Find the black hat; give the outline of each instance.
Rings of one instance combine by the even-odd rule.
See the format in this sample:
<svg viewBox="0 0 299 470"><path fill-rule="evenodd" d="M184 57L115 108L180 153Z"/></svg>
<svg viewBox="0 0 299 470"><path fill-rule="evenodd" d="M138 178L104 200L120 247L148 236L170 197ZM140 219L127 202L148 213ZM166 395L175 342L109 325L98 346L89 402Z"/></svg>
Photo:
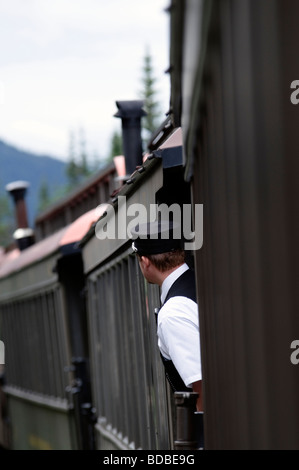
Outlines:
<svg viewBox="0 0 299 470"><path fill-rule="evenodd" d="M156 221L142 224L138 224L135 228L131 230L132 238L134 239L132 246L133 251L141 255L163 253L173 251L182 248L181 230L179 225L168 221Z"/></svg>

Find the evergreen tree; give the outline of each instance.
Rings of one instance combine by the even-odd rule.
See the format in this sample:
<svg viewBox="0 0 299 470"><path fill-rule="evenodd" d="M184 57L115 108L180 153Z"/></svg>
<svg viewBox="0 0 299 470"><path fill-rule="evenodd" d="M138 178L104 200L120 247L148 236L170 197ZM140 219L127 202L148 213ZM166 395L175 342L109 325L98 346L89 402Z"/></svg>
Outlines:
<svg viewBox="0 0 299 470"><path fill-rule="evenodd" d="M87 177L91 174L92 170L89 168L88 161L88 157L86 149L86 143L85 134L83 128L79 128L79 136L76 142L75 136L73 131L70 132L69 149L69 160L66 168L66 172L68 179L69 190L75 187L83 181Z"/></svg>
<svg viewBox="0 0 299 470"><path fill-rule="evenodd" d="M43 181L40 186L39 191L39 196L38 211L41 212L47 208L52 201L51 197L50 199L49 189L48 185L46 181Z"/></svg>
<svg viewBox="0 0 299 470"><path fill-rule="evenodd" d="M153 133L158 127L162 121L161 116L160 104L156 99L157 91L155 88L156 80L153 69L152 58L148 49L147 48L145 53L142 72L143 72L142 78L143 88L141 92L141 99L144 100L144 108L147 114L146 116L142 118L142 129L144 144L148 141Z"/></svg>
<svg viewBox="0 0 299 470"><path fill-rule="evenodd" d="M4 247L12 243L12 235L14 231L14 215L9 203L7 196L3 195L0 198L0 246Z"/></svg>
<svg viewBox="0 0 299 470"><path fill-rule="evenodd" d="M122 136L118 131L114 131L111 138L111 145L110 154L108 158L108 161L110 161L116 156L121 155L123 154L122 141Z"/></svg>
<svg viewBox="0 0 299 470"><path fill-rule="evenodd" d="M92 161L90 164L91 172L95 172L99 170L99 168L105 164L104 159L101 158L97 150L93 150L93 154L91 159Z"/></svg>
<svg viewBox="0 0 299 470"><path fill-rule="evenodd" d="M85 133L83 128L80 128L79 133L79 139L80 152L79 156L78 169L79 177L82 179L90 174L90 170L88 164L87 158L86 143Z"/></svg>
<svg viewBox="0 0 299 470"><path fill-rule="evenodd" d="M69 159L68 163L66 167L66 174L68 179L69 189L70 189L76 186L79 182L79 170L78 166L76 162L75 143L75 139L74 132L72 131L70 132L69 141Z"/></svg>

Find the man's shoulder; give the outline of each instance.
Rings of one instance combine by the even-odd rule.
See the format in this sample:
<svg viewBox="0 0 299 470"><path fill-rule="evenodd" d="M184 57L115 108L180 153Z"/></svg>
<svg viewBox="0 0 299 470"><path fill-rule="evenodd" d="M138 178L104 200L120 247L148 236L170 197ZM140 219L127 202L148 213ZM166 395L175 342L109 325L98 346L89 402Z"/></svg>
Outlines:
<svg viewBox="0 0 299 470"><path fill-rule="evenodd" d="M166 297L165 302L172 297L178 296L187 297L197 303L196 294L196 288L194 271L192 269L188 269L177 278L170 288L168 292Z"/></svg>
<svg viewBox="0 0 299 470"><path fill-rule="evenodd" d="M163 305L159 311L157 319L159 326L163 325L168 327L175 324L177 327L179 324L183 327L186 320L193 323L197 324L198 320L198 307L196 302L191 299L184 296L174 296L167 300Z"/></svg>

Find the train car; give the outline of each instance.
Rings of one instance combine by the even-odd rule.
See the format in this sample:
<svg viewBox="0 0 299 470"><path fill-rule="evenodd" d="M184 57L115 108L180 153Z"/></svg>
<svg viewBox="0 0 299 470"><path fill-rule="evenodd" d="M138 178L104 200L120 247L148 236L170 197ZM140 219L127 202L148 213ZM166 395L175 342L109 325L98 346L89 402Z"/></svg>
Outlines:
<svg viewBox="0 0 299 470"><path fill-rule="evenodd" d="M174 401L165 379L163 367L157 346L155 308L160 307L159 288L145 283L136 258L132 250L129 229L136 221L136 214L142 207L144 220L148 217L157 218L159 209L163 205L168 208L176 204L178 208L190 201L189 185L185 185L183 178L181 134L180 129L173 129L168 121L168 137L133 173L123 186L96 225L81 242L85 273L88 304L88 315L90 332L92 392L95 407L97 411L96 434L96 445L98 449L173 449L176 438Z"/></svg>
<svg viewBox="0 0 299 470"><path fill-rule="evenodd" d="M11 259L1 262L0 271L1 294L0 299L0 328L2 341L5 345L4 386L2 391L6 398L5 433L2 446L17 450L38 449L78 449L92 446L92 429L89 429L88 419L92 417L92 412L88 374L88 349L84 311L84 300L81 293L84 283L81 254L74 246L95 219L95 215L92 211L82 216L78 220L43 240L19 252L18 248L6 256Z"/></svg>
<svg viewBox="0 0 299 470"><path fill-rule="evenodd" d="M298 308L298 186L297 182L299 155L297 131L299 121L298 94L299 63L295 46L299 39L297 23L299 4L295 1L264 0L171 1L170 15L171 19L171 106L174 125L182 127L184 152L185 180L191 183L193 203L203 203L204 219L203 248L195 252L203 369L205 449L299 449L299 421L298 398L299 389L298 348L299 323Z"/></svg>
<svg viewBox="0 0 299 470"><path fill-rule="evenodd" d="M10 449L154 449L171 449L175 446L176 422L174 399L167 384L157 345L154 309L160 304L158 287L147 285L142 277L128 235L129 217L133 223L136 204L155 217L157 209L161 204L167 208L175 203L179 209L190 200L190 189L183 178L181 130L173 128L168 117L158 130L150 153L142 157L140 123L142 112L141 102L132 102L118 102L118 117L122 118L126 169L126 176L118 180L118 189L112 192L110 200L95 207L64 226L66 210L72 201L83 200L76 192L72 198L55 205L38 218L40 239L34 241L30 230L19 228L18 232L23 233L19 248L7 253L0 266L0 334L5 346L5 384L3 388L8 405ZM23 200L15 194L17 218L21 224L20 210L24 210ZM18 182L12 185L11 191L24 191L24 183ZM94 195L96 191L86 191L86 184L81 193ZM115 229L115 236L107 236L106 225L109 231ZM134 125L127 126L127 120L133 121ZM99 180L100 186L106 179Z"/></svg>
<svg viewBox="0 0 299 470"><path fill-rule="evenodd" d="M177 0L170 3L170 72L171 93L169 114L150 142L148 155L141 157L140 120L143 114L141 102L117 102L117 117L122 119L126 173L110 198L95 202L87 213L86 201L98 193L93 190L67 200L62 211L58 206L39 219L41 239L17 252L6 253L0 264L0 339L5 343L5 383L1 393L2 438L12 449L37 448L152 450L179 449L176 404L165 378L158 351L154 310L159 306L159 288L144 281L133 253L128 229L136 222L136 211L143 207L145 217L157 218L162 207L166 212L190 207L195 239L199 239L188 252L188 263L195 267L200 327L200 337L204 392L204 449L299 449L298 376L297 253L298 228L297 201L298 141L295 136L298 113L293 90L299 74L294 45L299 36L295 23L299 7L296 1L204 0ZM74 201L82 203L82 213L70 210ZM202 207L204 224L195 224Z"/></svg>
<svg viewBox="0 0 299 470"><path fill-rule="evenodd" d="M70 205L68 199L55 204L50 211L39 217L36 233L28 227L25 197L28 186L27 182L17 181L7 185L6 189L14 197L17 228L14 234L16 243L14 248L2 253L0 261L0 338L5 347L5 360L1 376L1 447L13 449L94 449L93 424L93 408L91 403L89 374L87 324L84 293L85 284L81 252L77 244L101 214L94 209L86 211L86 193L90 194L93 201L97 193L99 201L106 193L106 186L113 190L117 173L109 166L79 188L72 199L73 215L64 209ZM67 214L69 224L65 222L64 214ZM101 191L95 191L100 185Z"/></svg>

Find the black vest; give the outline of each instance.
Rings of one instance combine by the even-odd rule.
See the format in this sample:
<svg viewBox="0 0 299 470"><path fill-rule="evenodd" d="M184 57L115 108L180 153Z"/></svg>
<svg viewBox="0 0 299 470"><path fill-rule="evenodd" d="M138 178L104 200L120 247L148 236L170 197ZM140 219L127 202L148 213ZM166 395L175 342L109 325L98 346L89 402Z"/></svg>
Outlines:
<svg viewBox="0 0 299 470"><path fill-rule="evenodd" d="M197 302L196 297L196 291L194 271L190 269L186 271L173 283L168 292L163 305L172 297L179 296L183 296L189 298L195 302ZM167 380L168 380L173 392L180 391L190 391L190 388L186 387L176 368L171 360L168 360L160 353L165 369L165 373Z"/></svg>

